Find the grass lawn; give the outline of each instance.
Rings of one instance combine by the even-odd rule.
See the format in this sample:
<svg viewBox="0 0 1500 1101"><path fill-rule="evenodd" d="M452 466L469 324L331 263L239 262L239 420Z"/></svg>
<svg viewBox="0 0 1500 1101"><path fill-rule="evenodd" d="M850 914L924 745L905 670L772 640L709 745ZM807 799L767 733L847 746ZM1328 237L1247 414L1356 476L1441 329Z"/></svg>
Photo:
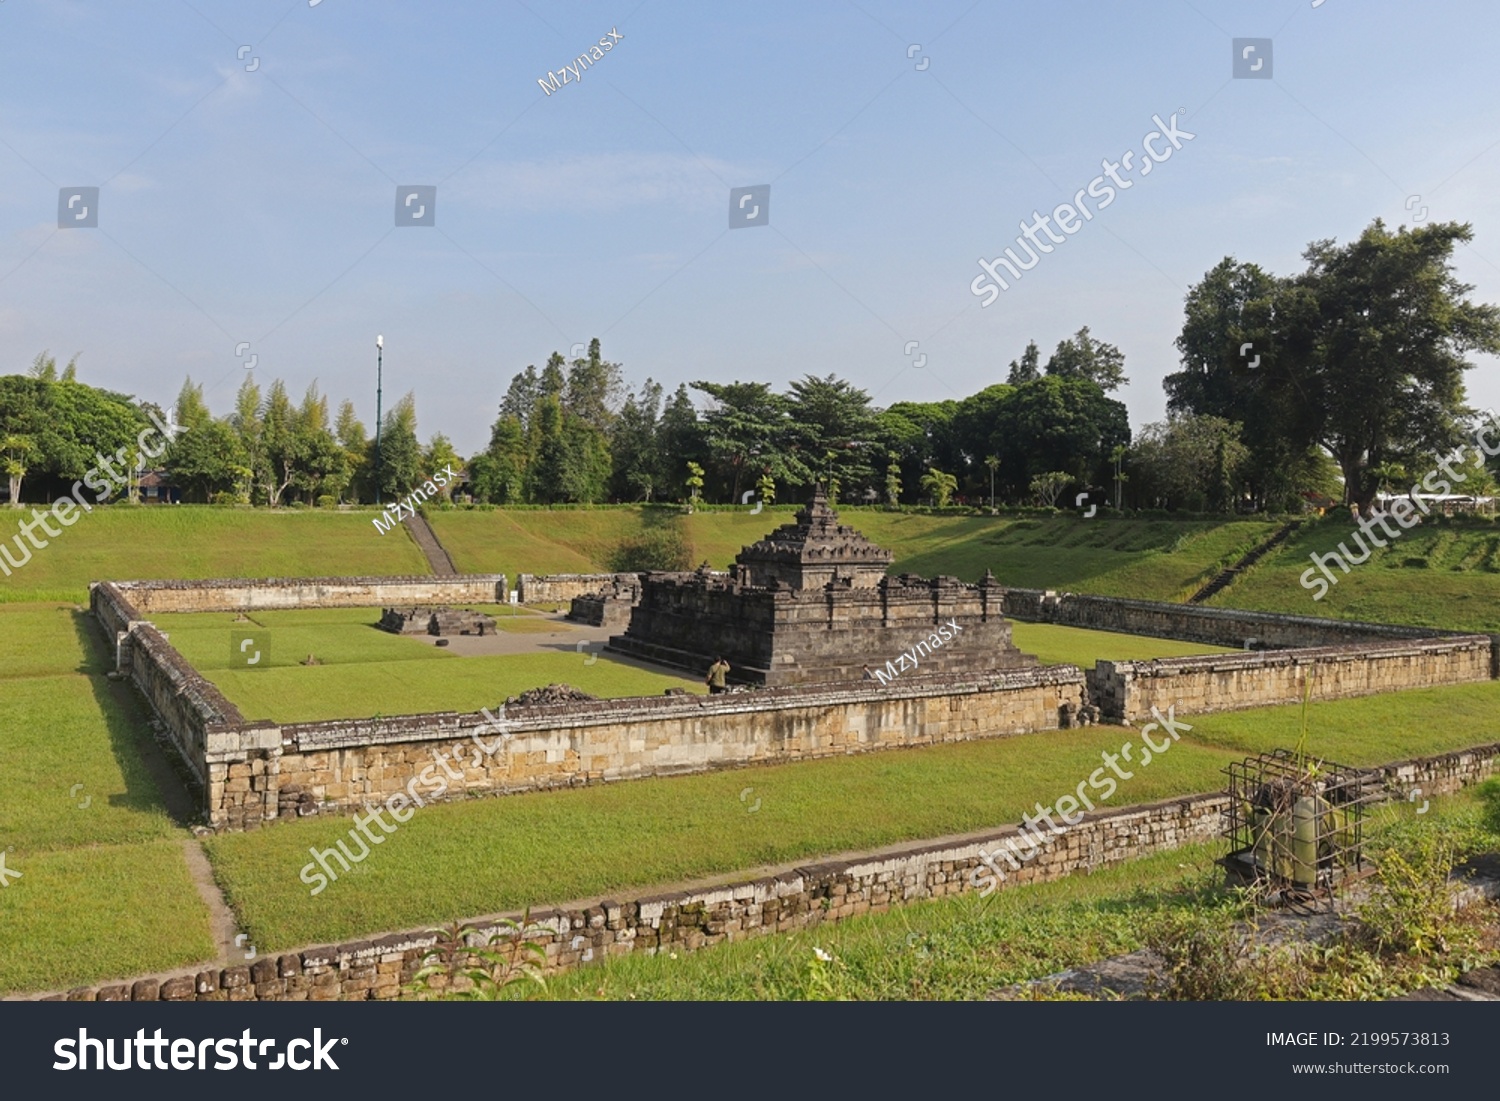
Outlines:
<svg viewBox="0 0 1500 1101"><path fill-rule="evenodd" d="M16 845L17 852L162 838L176 833L140 756L141 742L150 740L140 709L124 688L97 676L71 675L6 680L0 696L0 849Z"/></svg>
<svg viewBox="0 0 1500 1101"><path fill-rule="evenodd" d="M1343 573L1335 562L1328 564L1337 581L1320 601L1312 599L1321 587L1303 588L1299 579L1312 565L1310 554L1334 551L1341 542L1358 554L1360 549L1351 536L1353 526L1345 513L1305 526L1297 536L1212 599L1209 604L1265 611L1406 624L1482 632L1500 632L1500 523L1426 523L1407 532L1384 548L1374 548L1369 560Z"/></svg>
<svg viewBox="0 0 1500 1101"><path fill-rule="evenodd" d="M292 722L435 710L476 710L532 687L555 682L569 683L598 696L655 695L674 685L702 692L699 680L639 669L600 653L591 664L578 654L570 626L536 614L491 606L502 629L519 633L558 634L542 653L461 657L415 638L397 636L374 627L374 609L330 609L255 613L246 621L230 613L166 614L153 619L182 653L250 717ZM1131 659L1222 652L1219 647L1058 626L1014 623L1014 639L1023 651L1036 654L1044 664L1073 663L1091 667L1098 658ZM233 631L264 630L270 644L260 667L251 671L231 662ZM302 666L308 654L315 654L321 666Z"/></svg>
<svg viewBox="0 0 1500 1101"><path fill-rule="evenodd" d="M790 934L764 936L689 953L605 957L599 964L549 978L542 998L550 1000L797 1000L836 997L859 1000L974 1000L1001 986L1034 980L1141 948L1144 933L1163 915L1195 908L1221 894L1222 873L1212 862L1224 849L1208 842L1153 855L1084 875L1003 890L984 900L973 894L922 902ZM1438 822L1483 831L1479 802L1471 791L1433 802L1424 825ZM1388 824L1413 821L1412 809L1398 805L1378 810L1372 818L1371 843L1378 846ZM833 958L825 967L815 960L815 947ZM528 996L537 988L527 985L512 990ZM1500 844L1500 835L1481 833Z"/></svg>
<svg viewBox="0 0 1500 1101"><path fill-rule="evenodd" d="M430 567L403 528L381 536L369 522L374 513L247 509L195 506L150 507L106 506L85 515L44 548L33 551L32 560L10 577L0 577L0 603L63 600L85 602L90 581L111 580L430 574ZM0 537L10 538L10 526L2 527Z"/></svg>
<svg viewBox="0 0 1500 1101"><path fill-rule="evenodd" d="M360 864L315 897L298 877L312 847L329 848L352 827L349 818L307 819L252 834L223 834L207 842L217 875L254 942L269 951L503 910L597 896L692 878L1002 825L1074 788L1134 734L1121 728L1095 727L949 745L430 806L423 809ZM1310 705L1310 749L1349 764L1367 764L1464 747L1496 738L1493 716L1500 701L1500 683L1492 683ZM1228 761L1295 741L1299 706L1201 717L1177 715L1195 729L1119 788L1110 806L1220 789ZM761 810L750 815L740 793L752 787Z"/></svg>
<svg viewBox="0 0 1500 1101"><path fill-rule="evenodd" d="M1275 531L1277 524L1260 521L1081 520L1068 515L1047 519L921 515L862 508L840 508L841 518L895 553L894 573L947 574L975 582L989 567L1004 585L1135 596L1142 599L1182 599ZM431 511L429 521L461 571L521 573L594 572L608 569L610 551L623 540L641 534L647 521L661 522L665 514L638 509ZM692 558L724 569L741 549L794 517L794 506L778 506L761 511L699 512L680 520L693 548Z"/></svg>
<svg viewBox="0 0 1500 1101"><path fill-rule="evenodd" d="M103 674L107 668L102 650L96 645L97 631L83 610L74 605L34 605L0 604L0 683L9 679L73 673Z"/></svg>
<svg viewBox="0 0 1500 1101"><path fill-rule="evenodd" d="M1033 654L1044 664L1074 664L1090 670L1098 660L1143 660L1235 651L1230 649L1180 641L1054 625L1012 621L1012 640L1023 652Z"/></svg>
<svg viewBox="0 0 1500 1101"><path fill-rule="evenodd" d="M249 719L269 719L283 723L442 711L475 711L482 707L493 708L507 697L552 683L565 683L601 698L658 695L671 686L701 693L706 691L700 679L680 677L634 667L604 654L582 654L566 647L557 652L463 657L429 647L421 647L436 658L427 662L406 660L308 667L293 665L254 670L221 670L204 672ZM283 644L273 643L278 653L286 651Z"/></svg>
<svg viewBox="0 0 1500 1101"><path fill-rule="evenodd" d="M108 978L124 978L214 958L216 950L209 928L209 914L190 877L180 841L159 841L154 843L98 847L34 854L7 854L7 865L23 874L0 893L0 993L58 989Z"/></svg>
<svg viewBox="0 0 1500 1101"><path fill-rule="evenodd" d="M8 869L21 874L0 891L0 992L51 988L181 965L214 955L207 912L190 878L181 845L187 834L172 821L142 754L150 751L150 731L138 701L127 687L105 680L104 644L90 620L70 606L12 605L0 607L0 648L7 674L0 683L0 845Z"/></svg>
<svg viewBox="0 0 1500 1101"><path fill-rule="evenodd" d="M557 633L556 640L538 640L541 652L463 657L415 638L395 635L373 626L378 613L367 608L258 612L241 623L230 613L169 614L153 619L176 648L250 718L289 722L493 708L507 697L551 683L566 683L602 698L660 694L670 686L704 693L701 680L643 669L590 649L587 655L577 651L573 628L528 611L489 607L504 631ZM254 670L230 665L232 631L261 631L268 644L263 664ZM301 665L313 653L321 665Z"/></svg>

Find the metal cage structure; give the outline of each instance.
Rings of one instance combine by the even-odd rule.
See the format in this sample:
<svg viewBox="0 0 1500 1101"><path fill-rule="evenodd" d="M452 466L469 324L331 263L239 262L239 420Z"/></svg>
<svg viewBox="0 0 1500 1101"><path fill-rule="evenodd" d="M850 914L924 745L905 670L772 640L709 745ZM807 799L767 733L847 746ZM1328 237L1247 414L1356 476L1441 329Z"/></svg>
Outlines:
<svg viewBox="0 0 1500 1101"><path fill-rule="evenodd" d="M1224 834L1231 848L1223 863L1232 879L1295 892L1330 891L1340 883L1372 871L1363 855L1364 820L1369 806L1384 799L1384 779L1378 771L1359 769L1282 749L1234 763L1227 768L1229 801L1224 813Z"/></svg>

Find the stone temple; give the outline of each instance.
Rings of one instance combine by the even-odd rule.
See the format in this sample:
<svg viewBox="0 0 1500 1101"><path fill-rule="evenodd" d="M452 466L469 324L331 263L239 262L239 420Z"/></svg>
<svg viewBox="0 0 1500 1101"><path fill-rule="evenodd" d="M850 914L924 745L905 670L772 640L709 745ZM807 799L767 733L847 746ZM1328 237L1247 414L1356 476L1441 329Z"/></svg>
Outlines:
<svg viewBox="0 0 1500 1101"><path fill-rule="evenodd" d="M1011 624L1001 614L1003 591L989 573L978 586L950 577L887 576L894 555L839 521L820 486L811 501L788 523L740 552L731 570L646 574L626 632L610 638L609 649L640 659L703 673L718 655L731 664L731 682L769 686L862 679L866 665L892 679L930 673L959 673L1035 667L1036 658L1020 653L1011 641Z"/></svg>

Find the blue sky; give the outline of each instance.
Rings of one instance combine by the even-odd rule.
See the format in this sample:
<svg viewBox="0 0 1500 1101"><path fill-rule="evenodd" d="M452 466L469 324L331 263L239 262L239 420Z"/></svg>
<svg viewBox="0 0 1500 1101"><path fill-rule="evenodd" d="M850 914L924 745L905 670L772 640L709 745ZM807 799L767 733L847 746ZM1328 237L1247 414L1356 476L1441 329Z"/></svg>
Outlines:
<svg viewBox="0 0 1500 1101"><path fill-rule="evenodd" d="M190 374L224 413L253 354L259 382L282 376L297 398L311 381L374 418L374 335L384 333L386 401L415 390L422 438L444 430L466 454L484 445L499 398L513 373L597 335L631 381L786 380L834 371L886 403L962 396L999 380L1030 337L1046 350L1083 325L1125 351L1132 424L1161 419L1185 290L1226 254L1290 274L1312 239L1348 240L1371 221L1468 220L1477 234L1456 265L1479 299L1500 302L1500 7L1480 0L1265 0L825 2L529 4L456 0L0 0L0 372L22 371L39 349L79 359L82 380L167 403ZM1173 113L1192 138L985 308L970 290L980 258L998 255L1035 211L1052 211ZM771 184L770 225L729 230L730 188ZM99 228L58 230L58 190L99 186ZM1231 79L1233 38L1272 38L1272 79ZM395 227L398 186L437 185L436 226ZM537 83L614 30L624 37L595 66L548 97ZM1470 402L1500 406L1494 360L1469 374Z"/></svg>

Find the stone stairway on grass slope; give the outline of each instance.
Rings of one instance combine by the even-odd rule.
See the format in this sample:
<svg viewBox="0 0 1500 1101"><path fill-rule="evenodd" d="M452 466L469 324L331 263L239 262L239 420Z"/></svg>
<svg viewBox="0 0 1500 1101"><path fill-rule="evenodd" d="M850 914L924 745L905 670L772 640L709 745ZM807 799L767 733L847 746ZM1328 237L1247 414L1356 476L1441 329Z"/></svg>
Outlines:
<svg viewBox="0 0 1500 1101"><path fill-rule="evenodd" d="M444 577L456 577L458 572L449 554L441 544L425 517L419 513L402 521L426 558L435 576Z"/></svg>
<svg viewBox="0 0 1500 1101"><path fill-rule="evenodd" d="M1284 543L1301 525L1301 520L1287 522L1266 541L1254 548L1232 566L1221 572L1188 600L1189 604L1200 604L1232 584L1239 574L1260 560L1264 556Z"/></svg>

